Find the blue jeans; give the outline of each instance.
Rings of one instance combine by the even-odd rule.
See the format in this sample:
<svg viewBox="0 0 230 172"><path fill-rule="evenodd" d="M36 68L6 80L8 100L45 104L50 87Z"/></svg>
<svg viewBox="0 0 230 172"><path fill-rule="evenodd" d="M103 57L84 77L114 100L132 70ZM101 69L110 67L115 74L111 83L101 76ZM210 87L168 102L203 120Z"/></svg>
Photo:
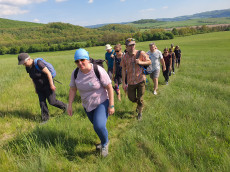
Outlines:
<svg viewBox="0 0 230 172"><path fill-rule="evenodd" d="M106 123L108 118L108 111L109 101L108 99L102 103L95 109L89 112L86 112L89 119L93 125L94 129L101 141L101 143L103 147L106 146L109 140L108 139L108 132L106 127Z"/></svg>

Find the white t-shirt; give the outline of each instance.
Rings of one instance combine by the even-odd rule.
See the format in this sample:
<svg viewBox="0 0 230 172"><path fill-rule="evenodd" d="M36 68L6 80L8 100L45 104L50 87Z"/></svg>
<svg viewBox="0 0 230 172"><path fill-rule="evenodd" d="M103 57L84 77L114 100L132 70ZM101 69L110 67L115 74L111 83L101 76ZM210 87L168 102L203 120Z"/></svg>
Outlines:
<svg viewBox="0 0 230 172"><path fill-rule="evenodd" d="M160 59L163 59L163 56L161 52L162 51L156 50L152 53L153 52L149 51L146 53L148 54L150 59L151 59L153 71L156 70L160 70Z"/></svg>
<svg viewBox="0 0 230 172"><path fill-rule="evenodd" d="M100 75L100 82L96 75L93 68L93 63L92 66L91 71L86 74L82 73L80 69L78 72L78 74L76 80L74 78L74 71L76 70L73 71L71 76L70 87L76 87L79 91L81 98L83 107L85 108L87 112L89 112L97 108L97 106L104 102L105 100L109 99L107 91L105 88L107 85L111 84L111 81L108 74L107 73L101 66L98 66L98 70Z"/></svg>

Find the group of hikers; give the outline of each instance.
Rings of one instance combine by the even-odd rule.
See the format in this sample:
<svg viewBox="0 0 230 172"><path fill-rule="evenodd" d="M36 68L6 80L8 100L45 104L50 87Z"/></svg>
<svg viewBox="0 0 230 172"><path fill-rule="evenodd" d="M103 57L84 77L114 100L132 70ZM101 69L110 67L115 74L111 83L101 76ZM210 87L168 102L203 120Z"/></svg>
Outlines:
<svg viewBox="0 0 230 172"><path fill-rule="evenodd" d="M26 53L20 53L18 56L18 65L24 65L28 74L32 80L39 99L41 111L41 118L44 123L49 119L49 113L46 98L50 105L57 107L68 113L69 117L73 115L72 105L77 91L79 91L83 107L90 121L93 125L95 131L101 141L102 142L96 145L96 150L100 151L102 157L106 157L108 154L109 139L108 138L108 131L106 127L108 116L113 114L115 112L114 103L114 89L118 96L118 100L121 100L121 95L119 87L121 83L125 93L128 95L129 100L137 104L136 110L138 120L142 120L143 102L143 97L145 90L146 76L143 72L143 66L146 67L152 65L152 72L149 76L153 79L154 85L154 90L153 92L156 96L158 85L158 79L160 71L160 63L162 64L162 68L166 83L168 85L168 79L171 74L171 67L174 75L175 74L174 65L175 60L178 68L179 67L181 56L181 52L178 45L174 48L172 44L170 49L165 48L163 54L159 51L154 43L149 44L150 49L147 53L143 51L138 51L135 47L136 43L134 38L128 38L125 42L126 48L124 52L122 52L122 48L120 44L115 45L113 51L111 45L107 44L105 58L108 68L107 73L104 68L99 65L92 63L88 53L84 48L77 49L74 55L74 60L77 67L72 73L70 81L69 98L68 104L56 99L54 80L54 75L52 71L52 65L48 63L41 58L33 59ZM114 81L115 87L112 86L112 79Z"/></svg>

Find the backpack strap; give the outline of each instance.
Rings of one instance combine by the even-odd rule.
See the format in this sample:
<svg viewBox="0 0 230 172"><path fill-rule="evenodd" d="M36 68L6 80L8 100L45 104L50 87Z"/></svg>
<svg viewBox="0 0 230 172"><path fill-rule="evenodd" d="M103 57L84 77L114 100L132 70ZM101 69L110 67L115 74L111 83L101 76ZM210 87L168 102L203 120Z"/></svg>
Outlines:
<svg viewBox="0 0 230 172"><path fill-rule="evenodd" d="M94 64L93 63L93 68L96 75L100 82L100 74L98 69L98 65ZM74 72L74 79L76 80L79 70L79 68L77 67Z"/></svg>
<svg viewBox="0 0 230 172"><path fill-rule="evenodd" d="M42 60L40 61L44 60L41 58L38 58L34 59L34 64L36 69L40 72L42 72L42 71L39 67L37 63L38 60Z"/></svg>

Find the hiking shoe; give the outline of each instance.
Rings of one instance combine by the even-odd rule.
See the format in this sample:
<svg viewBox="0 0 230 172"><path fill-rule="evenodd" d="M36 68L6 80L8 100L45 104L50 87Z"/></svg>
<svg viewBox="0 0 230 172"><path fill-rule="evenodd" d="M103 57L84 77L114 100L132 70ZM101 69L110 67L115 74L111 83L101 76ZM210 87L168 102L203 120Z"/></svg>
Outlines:
<svg viewBox="0 0 230 172"><path fill-rule="evenodd" d="M137 119L140 120L142 120L142 113L138 113Z"/></svg>
<svg viewBox="0 0 230 172"><path fill-rule="evenodd" d="M63 109L63 113L66 113L68 109L68 104L65 104L65 108Z"/></svg>
<svg viewBox="0 0 230 172"><path fill-rule="evenodd" d="M175 72L173 72L173 75L175 75Z"/></svg>
<svg viewBox="0 0 230 172"><path fill-rule="evenodd" d="M104 157L108 156L108 151L109 143L108 141L107 145L101 148L101 156Z"/></svg>
<svg viewBox="0 0 230 172"><path fill-rule="evenodd" d="M156 95L157 95L157 92L154 90L153 94Z"/></svg>
<svg viewBox="0 0 230 172"><path fill-rule="evenodd" d="M96 151L100 151L102 148L101 142L100 144L96 144Z"/></svg>
<svg viewBox="0 0 230 172"><path fill-rule="evenodd" d="M168 85L168 82L166 80L166 85Z"/></svg>

